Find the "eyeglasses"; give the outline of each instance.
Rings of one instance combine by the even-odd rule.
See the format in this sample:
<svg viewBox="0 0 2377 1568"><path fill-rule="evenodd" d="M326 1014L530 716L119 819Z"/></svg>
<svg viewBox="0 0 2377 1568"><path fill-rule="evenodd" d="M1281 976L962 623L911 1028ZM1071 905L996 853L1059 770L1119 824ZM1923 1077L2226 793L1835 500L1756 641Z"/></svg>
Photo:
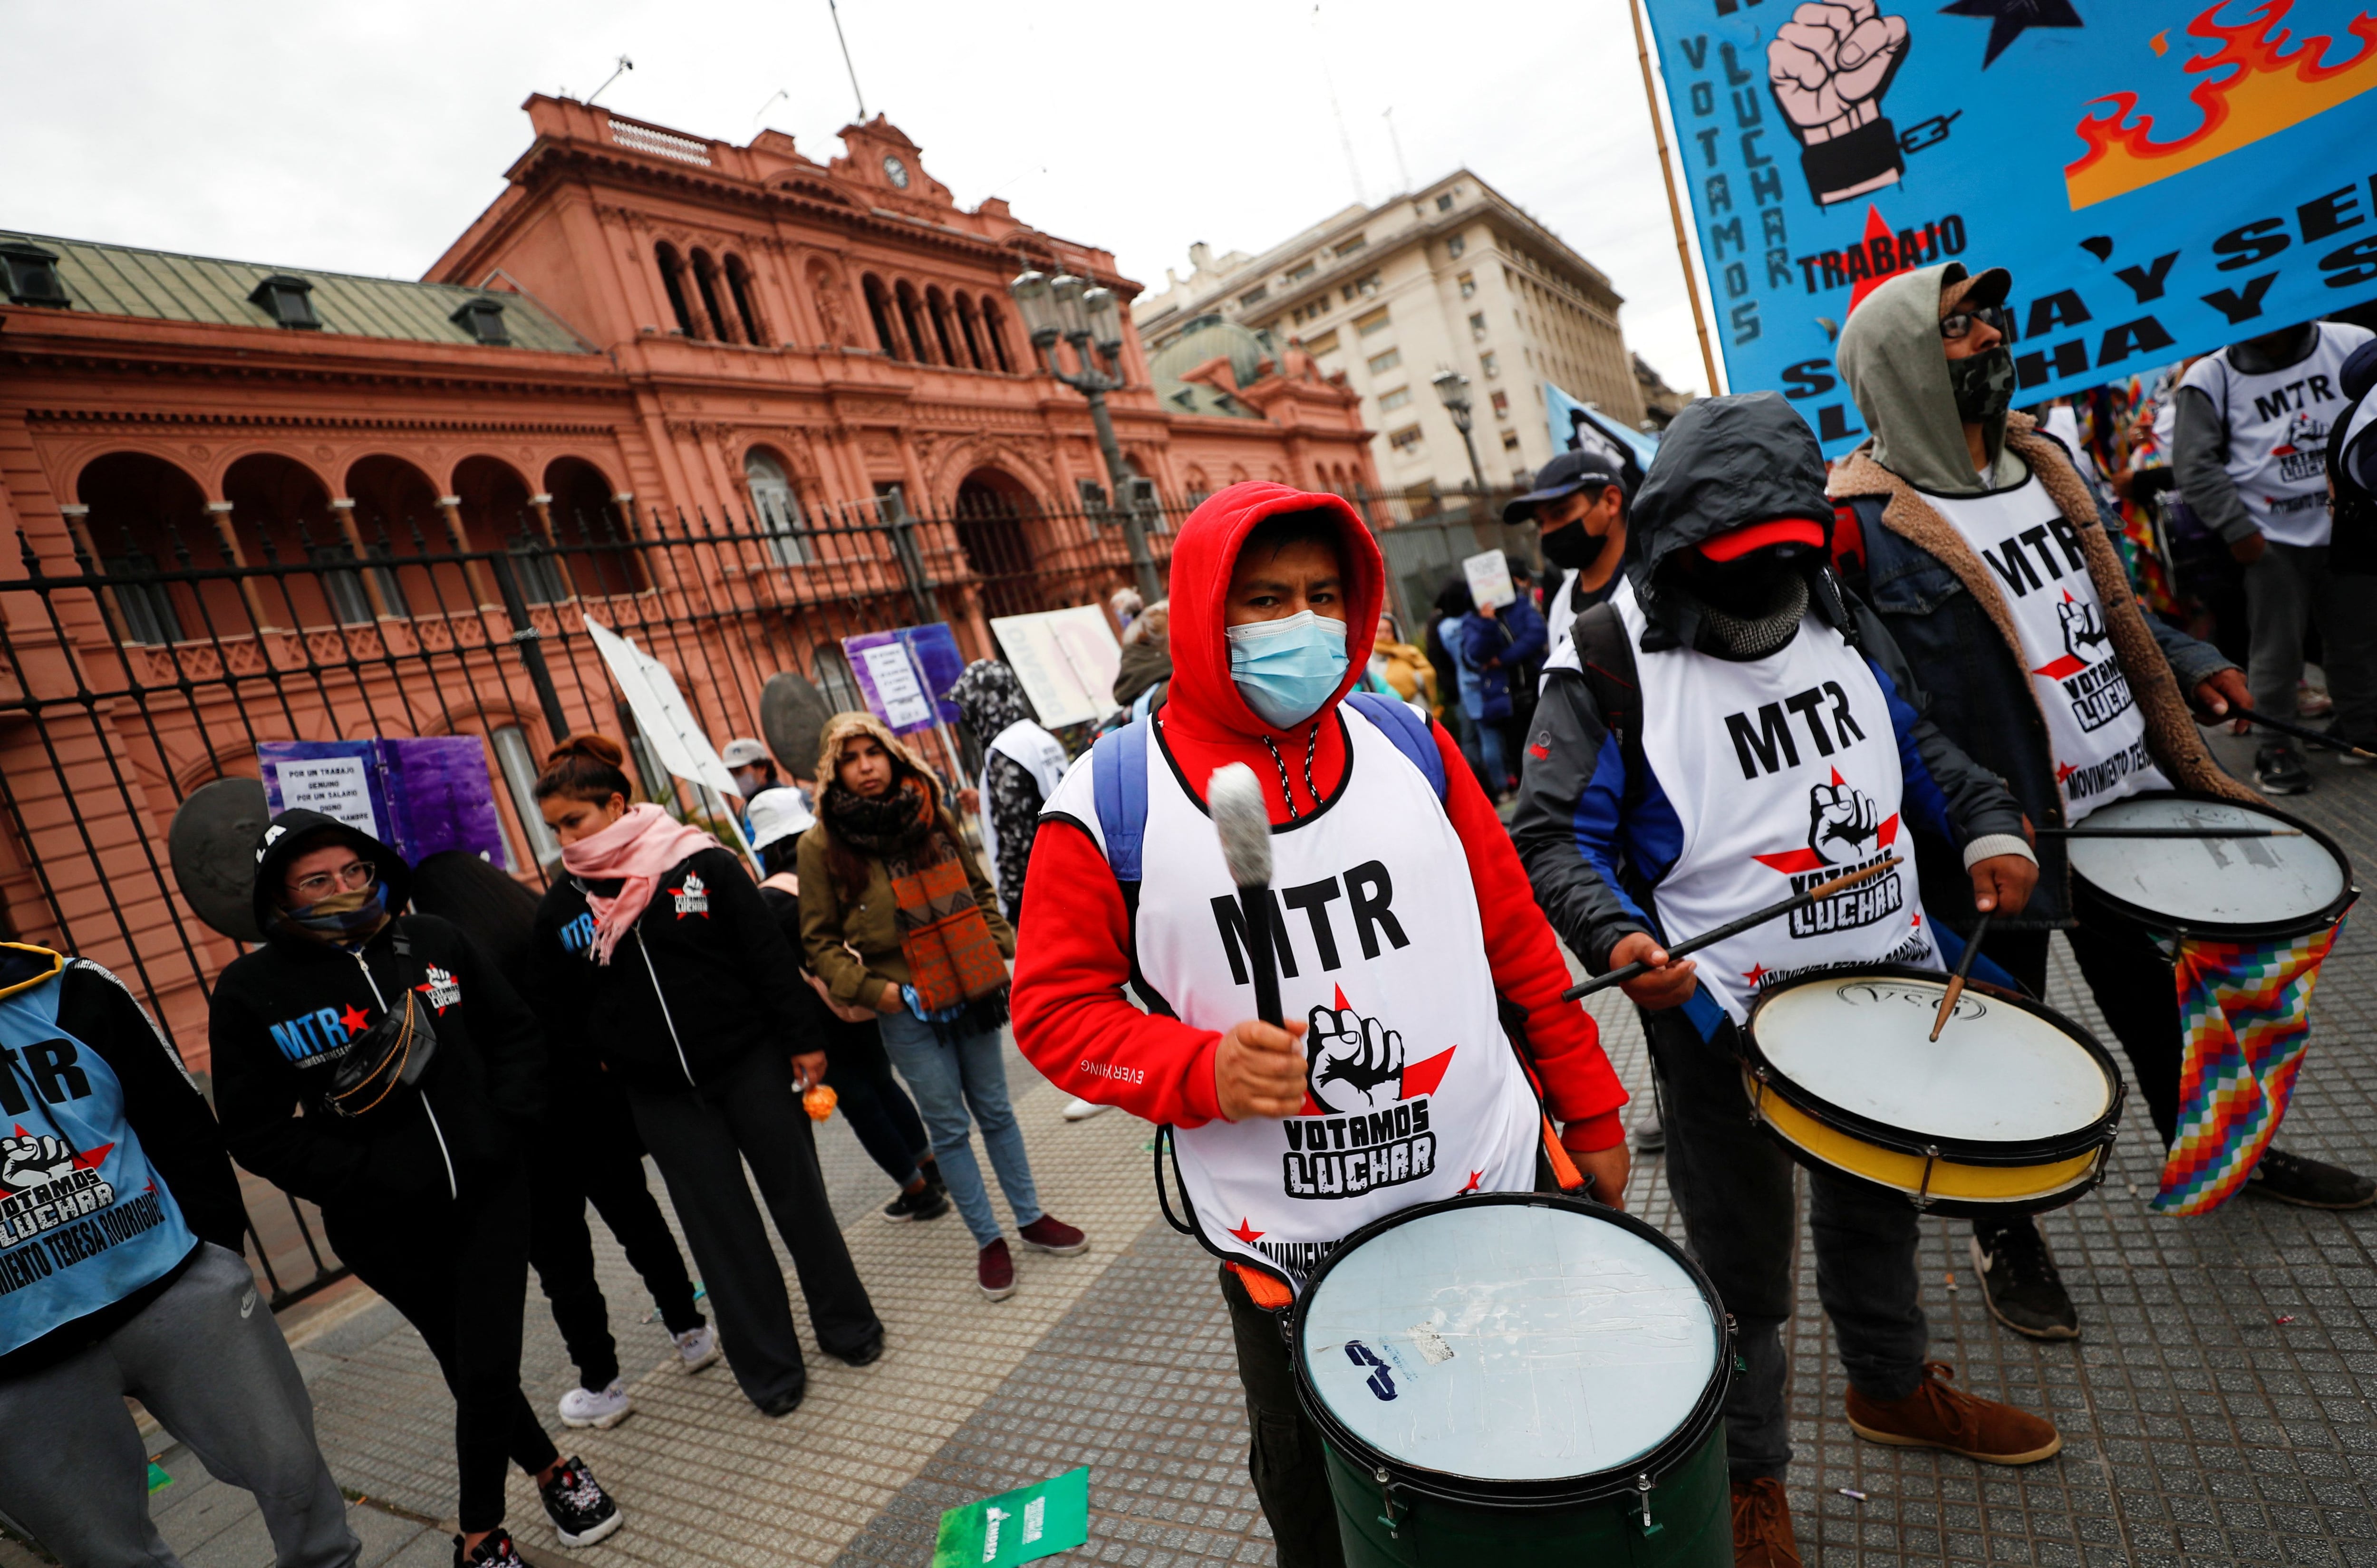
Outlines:
<svg viewBox="0 0 2377 1568"><path fill-rule="evenodd" d="M1969 311L1954 312L1940 319L1940 334L1944 340L1959 340L1967 336L1976 324L1989 327L2003 338L2008 334L2008 315L2001 306L1984 306Z"/></svg>
<svg viewBox="0 0 2377 1568"><path fill-rule="evenodd" d="M350 862L334 873L316 873L292 884L292 890L303 903L310 904L330 896L336 891L359 891L372 886L379 877L376 867L359 860Z"/></svg>

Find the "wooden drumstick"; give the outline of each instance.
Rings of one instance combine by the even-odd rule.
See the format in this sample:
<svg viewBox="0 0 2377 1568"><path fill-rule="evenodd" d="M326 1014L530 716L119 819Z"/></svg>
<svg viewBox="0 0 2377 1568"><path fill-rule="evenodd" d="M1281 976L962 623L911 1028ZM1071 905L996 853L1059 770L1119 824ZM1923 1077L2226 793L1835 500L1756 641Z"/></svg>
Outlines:
<svg viewBox="0 0 2377 1568"><path fill-rule="evenodd" d="M2161 839L2243 838L2305 836L2302 829L2240 826L2144 826L2132 827L2080 826L2068 827L2037 827L2033 830L2038 837L2071 838L2145 838Z"/></svg>
<svg viewBox="0 0 2377 1568"><path fill-rule="evenodd" d="M1830 880L1668 948L1671 962L1806 907L1818 900L1875 877L1903 862L1900 857L1893 855L1873 865ZM1637 961L1592 979L1563 992L1561 1000L1571 1001L1652 973L1651 966Z"/></svg>
<svg viewBox="0 0 2377 1568"><path fill-rule="evenodd" d="M1929 1041L1936 1042L1951 1016L1966 983L1995 911L1986 911L1981 913L1949 982L1929 1038Z"/></svg>
<svg viewBox="0 0 2377 1568"><path fill-rule="evenodd" d="M2250 708L2232 708L2227 719L2243 720L2278 732L2335 749L2370 760L2377 760L2377 753L2345 743L2328 733L2289 721L2274 719Z"/></svg>

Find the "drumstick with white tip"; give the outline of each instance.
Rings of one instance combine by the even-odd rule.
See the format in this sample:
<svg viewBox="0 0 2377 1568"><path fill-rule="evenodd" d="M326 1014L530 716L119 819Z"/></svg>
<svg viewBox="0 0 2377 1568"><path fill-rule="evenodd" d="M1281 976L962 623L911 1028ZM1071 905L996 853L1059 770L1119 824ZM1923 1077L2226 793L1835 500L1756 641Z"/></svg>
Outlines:
<svg viewBox="0 0 2377 1568"><path fill-rule="evenodd" d="M1937 1042L1965 989L1995 911L1984 911L1980 915L1948 984L1929 1038L1929 1041Z"/></svg>
<svg viewBox="0 0 2377 1568"><path fill-rule="evenodd" d="M2369 760L2377 760L2377 753L2346 743L2328 733L2302 725L2272 718L2251 708L2234 708L2227 717L2258 725L2275 731L2332 748Z"/></svg>
<svg viewBox="0 0 2377 1568"><path fill-rule="evenodd" d="M1786 915L1879 875L1903 862L1900 857L1893 855L1869 867L1831 880L1667 948L1669 961L1683 957ZM1639 978L1653 971L1651 965L1637 961L1575 985L1562 993L1563 1001L1571 1001Z"/></svg>
<svg viewBox="0 0 2377 1568"><path fill-rule="evenodd" d="M2177 826L2096 827L2081 826L2033 828L2037 837L2058 838L2138 838L2168 839L2245 838L2305 836L2302 829L2242 826Z"/></svg>
<svg viewBox="0 0 2377 1568"><path fill-rule="evenodd" d="M1230 764L1215 770L1208 780L1207 805L1215 826L1226 868L1239 893L1259 1018L1275 1027L1284 1026L1270 887L1272 866L1268 812L1259 778L1244 764Z"/></svg>

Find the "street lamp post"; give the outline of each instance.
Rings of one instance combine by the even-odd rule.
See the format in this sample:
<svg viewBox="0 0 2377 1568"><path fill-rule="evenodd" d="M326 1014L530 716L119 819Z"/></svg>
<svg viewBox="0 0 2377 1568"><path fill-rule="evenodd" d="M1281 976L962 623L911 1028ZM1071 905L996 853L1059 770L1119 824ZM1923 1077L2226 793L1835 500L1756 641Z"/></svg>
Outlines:
<svg viewBox="0 0 2377 1568"><path fill-rule="evenodd" d="M1123 332L1118 303L1111 291L1068 273L1051 279L1029 269L1011 281L1009 288L1033 346L1054 377L1085 396L1116 502L1121 512L1126 543L1139 590L1148 603L1163 598L1163 588L1149 549L1144 517L1130 494L1130 478L1106 407L1106 394L1127 385L1121 363ZM1060 339L1071 344L1078 371L1069 374L1062 366L1057 346Z"/></svg>
<svg viewBox="0 0 2377 1568"><path fill-rule="evenodd" d="M1467 377L1457 372L1448 370L1434 376L1432 383L1440 401L1450 414L1463 438L1476 491L1482 493L1487 487L1472 434L1474 416Z"/></svg>

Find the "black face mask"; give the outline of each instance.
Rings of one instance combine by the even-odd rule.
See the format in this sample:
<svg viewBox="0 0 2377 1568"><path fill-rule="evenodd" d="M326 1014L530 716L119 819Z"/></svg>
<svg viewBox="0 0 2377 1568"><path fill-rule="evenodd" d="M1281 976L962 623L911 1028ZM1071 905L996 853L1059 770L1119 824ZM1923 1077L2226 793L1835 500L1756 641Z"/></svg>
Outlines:
<svg viewBox="0 0 2377 1568"><path fill-rule="evenodd" d="M2001 345L1979 354L1948 362L1948 372L1959 418L1965 423L1982 423L2007 413L2016 381L2013 357L2009 349Z"/></svg>
<svg viewBox="0 0 2377 1568"><path fill-rule="evenodd" d="M1787 544L1761 549L1730 562L1712 562L1696 551L1679 552L1672 565L1687 592L1703 603L1732 615L1751 618L1767 612L1782 597L1783 579L1801 575L1800 559L1808 552L1804 545Z"/></svg>
<svg viewBox="0 0 2377 1568"><path fill-rule="evenodd" d="M1594 535L1580 522L1574 522L1542 534L1539 539L1543 553L1547 562L1565 570L1582 570L1596 561L1609 544L1608 535Z"/></svg>

